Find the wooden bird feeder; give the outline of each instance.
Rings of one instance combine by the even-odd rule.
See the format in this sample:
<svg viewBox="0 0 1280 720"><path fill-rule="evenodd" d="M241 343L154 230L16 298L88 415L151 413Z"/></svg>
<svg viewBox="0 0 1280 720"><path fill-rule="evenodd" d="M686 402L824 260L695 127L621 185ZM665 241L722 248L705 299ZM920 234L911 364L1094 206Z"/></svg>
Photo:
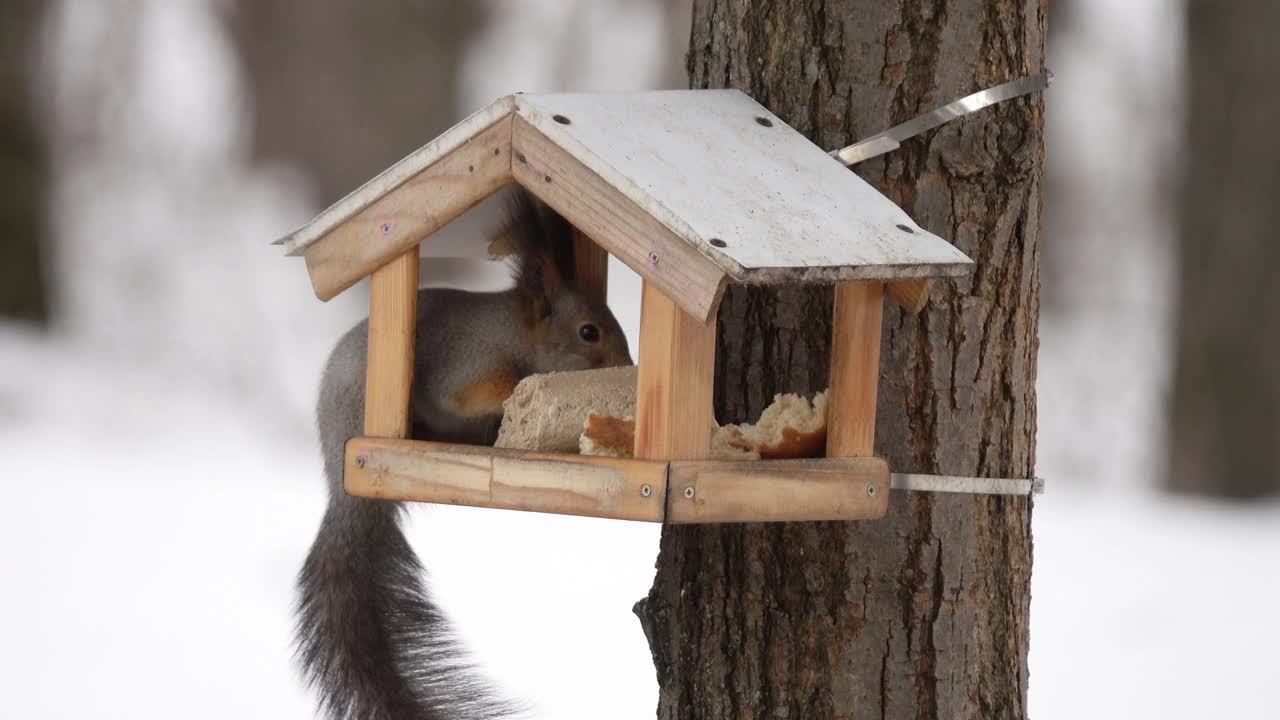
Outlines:
<svg viewBox="0 0 1280 720"><path fill-rule="evenodd" d="M391 167L281 241L290 255L303 255L317 296L326 301L371 274L367 392L364 435L347 444L345 484L351 495L675 523L871 519L885 515L890 487L889 467L873 453L882 307L885 292L911 313L924 306L930 277L965 275L973 264L961 251L917 226L900 208L748 96L733 90L604 94L514 95L498 100ZM420 243L474 205L514 181L564 216L583 236L574 248L580 273L603 300L608 252L643 277L634 460L542 453L410 440L408 436ZM717 308L728 282L755 284L826 283L836 284L826 458L805 460L708 461L714 423L712 399Z"/></svg>

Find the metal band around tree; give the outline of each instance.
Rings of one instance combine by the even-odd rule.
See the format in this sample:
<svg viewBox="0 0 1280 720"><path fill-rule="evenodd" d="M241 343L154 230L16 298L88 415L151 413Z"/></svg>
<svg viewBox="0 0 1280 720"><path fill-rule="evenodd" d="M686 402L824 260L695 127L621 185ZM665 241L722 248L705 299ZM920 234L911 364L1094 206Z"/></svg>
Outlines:
<svg viewBox="0 0 1280 720"><path fill-rule="evenodd" d="M896 473L891 473L891 488L897 490L995 495L1031 495L1044 493L1044 482L1043 478L1019 479L993 478L981 478L935 475Z"/></svg>
<svg viewBox="0 0 1280 720"><path fill-rule="evenodd" d="M844 148L829 153L848 167L897 148L905 140L957 118L1000 102L1045 89L1052 81L1052 72L1046 71L1041 73L1005 83L964 97Z"/></svg>

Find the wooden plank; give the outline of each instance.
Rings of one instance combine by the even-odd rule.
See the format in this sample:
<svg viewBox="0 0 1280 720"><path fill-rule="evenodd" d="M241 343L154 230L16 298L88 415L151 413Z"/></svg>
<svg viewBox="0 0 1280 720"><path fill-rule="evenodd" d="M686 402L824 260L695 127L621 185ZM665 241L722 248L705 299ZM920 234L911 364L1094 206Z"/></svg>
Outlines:
<svg viewBox="0 0 1280 720"><path fill-rule="evenodd" d="M524 95L516 96L517 115L685 242L686 246L708 258L735 281L767 283L828 282L858 279L892 279L966 274L972 262L951 244L919 227L905 211L751 98L736 90L687 90L633 93Z"/></svg>
<svg viewBox="0 0 1280 720"><path fill-rule="evenodd" d="M348 494L367 498L426 502L656 522L661 522L665 511L666 462L554 454L432 442L359 437L347 442L345 483Z"/></svg>
<svg viewBox="0 0 1280 720"><path fill-rule="evenodd" d="M305 248L305 259L316 296L327 301L410 248L417 248L421 241L511 181L511 119L509 115L501 118L336 226Z"/></svg>
<svg viewBox="0 0 1280 720"><path fill-rule="evenodd" d="M515 102L513 96L505 96L463 120L430 142L410 154L322 212L305 225L274 242L284 246L288 255L301 255L306 248L428 167L466 143L479 133L515 111Z"/></svg>
<svg viewBox="0 0 1280 720"><path fill-rule="evenodd" d="M879 360L884 287L878 282L854 282L837 285L835 294L828 416L827 457L832 458L861 457L874 455L876 404L879 376Z"/></svg>
<svg viewBox="0 0 1280 720"><path fill-rule="evenodd" d="M715 317L705 325L687 314L659 289L647 281L643 283L637 392L635 458L696 460L709 458L711 438L716 428L712 404L716 327Z"/></svg>
<svg viewBox="0 0 1280 720"><path fill-rule="evenodd" d="M607 304L608 270L609 253L583 232L574 228L575 283L579 290L599 303Z"/></svg>
<svg viewBox="0 0 1280 720"><path fill-rule="evenodd" d="M928 301L932 282L930 279L914 279L891 282L886 285L886 293L896 302L903 312L910 314L917 314L924 308Z"/></svg>
<svg viewBox="0 0 1280 720"><path fill-rule="evenodd" d="M865 458L758 461L674 461L670 463L667 521L673 524L703 523L858 520L881 518L886 514L890 487L888 465L882 458Z"/></svg>
<svg viewBox="0 0 1280 720"><path fill-rule="evenodd" d="M417 307L418 249L414 246L389 263L377 269L371 278L364 429L367 435L395 438L408 437L410 428L409 409L413 370Z"/></svg>
<svg viewBox="0 0 1280 720"><path fill-rule="evenodd" d="M698 321L707 322L712 318L722 295L726 278L723 270L659 221L649 212L522 119L514 119L512 173L515 180L558 212L620 260L668 295Z"/></svg>

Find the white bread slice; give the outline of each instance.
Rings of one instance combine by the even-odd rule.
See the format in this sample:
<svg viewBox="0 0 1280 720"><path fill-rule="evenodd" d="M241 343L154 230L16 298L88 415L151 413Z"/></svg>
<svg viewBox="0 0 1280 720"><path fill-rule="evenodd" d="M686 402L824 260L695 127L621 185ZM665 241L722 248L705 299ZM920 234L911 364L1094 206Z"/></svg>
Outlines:
<svg viewBox="0 0 1280 720"><path fill-rule="evenodd" d="M593 411L615 417L633 416L638 373L636 366L620 367L533 375L522 380L504 403L504 415L495 447L570 453L578 452L580 434L589 413Z"/></svg>

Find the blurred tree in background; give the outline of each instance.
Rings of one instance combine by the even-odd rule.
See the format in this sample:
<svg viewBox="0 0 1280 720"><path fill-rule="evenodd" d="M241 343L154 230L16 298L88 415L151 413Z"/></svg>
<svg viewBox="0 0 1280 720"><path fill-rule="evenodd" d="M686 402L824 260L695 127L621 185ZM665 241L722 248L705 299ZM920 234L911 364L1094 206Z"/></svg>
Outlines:
<svg viewBox="0 0 1280 720"><path fill-rule="evenodd" d="M1176 341L1168 449L1168 485L1175 491L1237 497L1255 497L1280 491L1280 278L1280 134L1277 130L1280 103L1280 3L1267 0L1248 2L1189 1L1187 7L1188 122L1185 143L1187 162L1181 194Z"/></svg>
<svg viewBox="0 0 1280 720"><path fill-rule="evenodd" d="M487 19L485 2L420 2L413 0L362 2L358 0L240 0L228 14L229 27L247 71L254 156L262 160L286 162L303 170L318 188L318 204L329 205L455 123L468 109L459 107L457 81L463 53Z"/></svg>
<svg viewBox="0 0 1280 720"><path fill-rule="evenodd" d="M0 5L0 317L30 321L43 325L48 323L50 298L44 255L48 235L47 212L49 161L45 136L37 116L33 67L37 40L47 4L42 0L4 0Z"/></svg>

